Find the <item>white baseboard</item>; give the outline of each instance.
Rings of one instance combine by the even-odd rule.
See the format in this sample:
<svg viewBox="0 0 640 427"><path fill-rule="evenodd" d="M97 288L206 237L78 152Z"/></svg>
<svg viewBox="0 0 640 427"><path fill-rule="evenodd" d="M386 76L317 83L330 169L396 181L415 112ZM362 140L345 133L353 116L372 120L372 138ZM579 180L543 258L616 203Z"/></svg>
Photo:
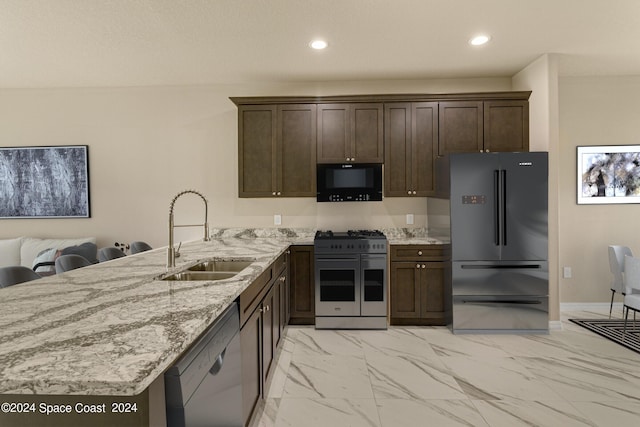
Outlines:
<svg viewBox="0 0 640 427"><path fill-rule="evenodd" d="M567 311L609 311L610 303L606 302L592 303L586 303L580 302L578 303L560 303L560 312ZM623 304L619 302L618 303L614 302L613 306L613 310L622 311Z"/></svg>
<svg viewBox="0 0 640 427"><path fill-rule="evenodd" d="M549 329L550 331L555 330L562 330L562 322L560 321L549 321Z"/></svg>

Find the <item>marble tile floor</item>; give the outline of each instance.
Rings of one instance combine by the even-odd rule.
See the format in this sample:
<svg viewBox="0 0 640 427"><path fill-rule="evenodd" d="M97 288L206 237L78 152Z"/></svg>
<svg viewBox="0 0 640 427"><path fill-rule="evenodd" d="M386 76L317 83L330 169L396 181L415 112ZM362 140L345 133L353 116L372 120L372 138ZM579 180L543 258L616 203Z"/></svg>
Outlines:
<svg viewBox="0 0 640 427"><path fill-rule="evenodd" d="M548 335L454 335L445 327L391 327L386 331L329 331L300 326L288 326L284 344L278 355L276 371L268 387L266 399L256 411L251 427L328 427L506 426L569 426L619 427L640 425L640 355L569 322L568 318L588 318L607 317L609 312L562 312L562 329L554 330Z"/></svg>

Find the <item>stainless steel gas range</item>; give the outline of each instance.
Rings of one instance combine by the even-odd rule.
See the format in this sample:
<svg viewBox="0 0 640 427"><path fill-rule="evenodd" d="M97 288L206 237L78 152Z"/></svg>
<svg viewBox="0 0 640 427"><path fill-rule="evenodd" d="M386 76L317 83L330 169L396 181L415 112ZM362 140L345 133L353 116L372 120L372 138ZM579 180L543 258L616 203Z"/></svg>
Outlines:
<svg viewBox="0 0 640 427"><path fill-rule="evenodd" d="M346 232L318 231L314 239L315 261L315 312L315 329L387 329L387 303L388 299L387 266L387 239L381 231L353 230Z"/></svg>

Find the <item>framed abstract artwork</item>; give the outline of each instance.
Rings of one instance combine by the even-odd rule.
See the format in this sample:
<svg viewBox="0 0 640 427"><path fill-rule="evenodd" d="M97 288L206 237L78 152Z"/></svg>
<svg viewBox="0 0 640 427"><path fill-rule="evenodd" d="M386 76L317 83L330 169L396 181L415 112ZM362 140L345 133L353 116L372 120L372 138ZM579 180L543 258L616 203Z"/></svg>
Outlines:
<svg viewBox="0 0 640 427"><path fill-rule="evenodd" d="M90 218L88 146L84 145L66 146L8 147L0 147L0 218Z"/></svg>
<svg viewBox="0 0 640 427"><path fill-rule="evenodd" d="M577 204L607 204L640 203L640 145L618 145L614 146L577 146Z"/></svg>

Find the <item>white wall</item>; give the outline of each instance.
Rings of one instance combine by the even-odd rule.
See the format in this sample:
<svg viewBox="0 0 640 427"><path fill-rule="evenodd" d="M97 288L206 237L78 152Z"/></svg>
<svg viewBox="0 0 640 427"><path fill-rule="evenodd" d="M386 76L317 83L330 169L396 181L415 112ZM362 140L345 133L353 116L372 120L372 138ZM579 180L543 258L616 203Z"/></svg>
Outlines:
<svg viewBox="0 0 640 427"><path fill-rule="evenodd" d="M322 83L233 85L166 87L0 90L0 138L3 146L83 144L89 145L91 201L91 219L0 219L0 239L23 235L50 237L96 236L100 246L142 239L157 247L167 245L168 209L172 197L182 189L201 190L210 201L209 220L211 227L273 227L273 214L282 214L283 227L344 228L378 228L405 225L405 214L414 213L416 226L426 226L426 198L388 198L382 202L338 204L317 204L313 198L279 199L239 199L237 179L237 109L228 96L339 95L381 93L438 93L512 90L509 78L411 81L377 81ZM203 212L199 198L186 195L176 203L176 223L201 221ZM181 229L176 231L176 241L198 238L202 232L197 229Z"/></svg>
<svg viewBox="0 0 640 427"><path fill-rule="evenodd" d="M531 90L530 105L530 151L549 151L549 292L550 320L559 320L559 277L558 257L559 249L558 194L559 131L558 112L558 83L557 58L553 55L545 54L539 58L513 77L513 84L514 90Z"/></svg>
<svg viewBox="0 0 640 427"><path fill-rule="evenodd" d="M640 104L640 76L624 77L561 77L560 82L560 160L559 179L560 265L572 267L573 275L572 279L560 279L560 294L562 302L608 302L611 294L609 286L612 278L608 267L607 246L613 244L629 246L636 255L640 255L640 205L576 205L577 174L576 147L584 145L609 145L640 144Z"/></svg>

